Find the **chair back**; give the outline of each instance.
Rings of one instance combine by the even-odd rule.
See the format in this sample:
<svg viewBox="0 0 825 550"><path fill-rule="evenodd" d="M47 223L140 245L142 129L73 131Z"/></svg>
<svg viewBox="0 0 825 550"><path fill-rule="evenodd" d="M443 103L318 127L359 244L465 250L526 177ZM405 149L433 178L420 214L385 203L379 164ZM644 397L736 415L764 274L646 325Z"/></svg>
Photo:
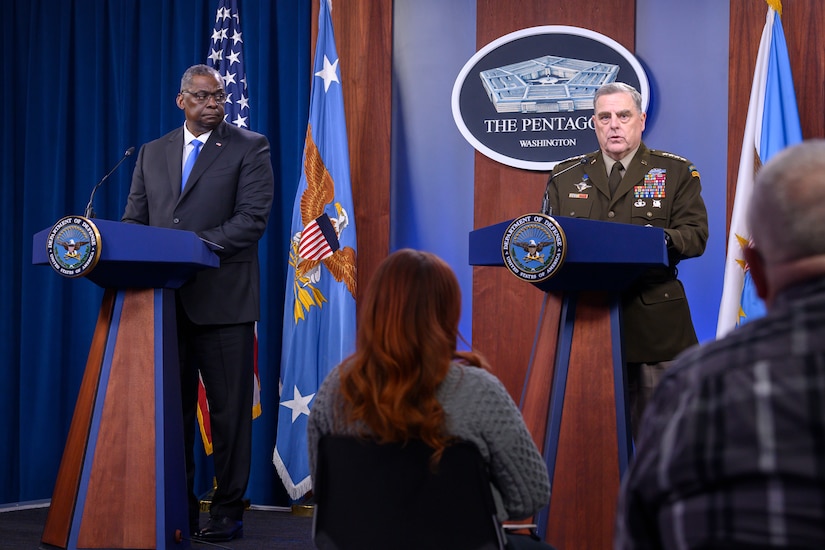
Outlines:
<svg viewBox="0 0 825 550"><path fill-rule="evenodd" d="M395 443L381 444L360 438L343 436L323 436L319 442L314 495L316 503L313 527L313 539L317 548L324 550L422 550L503 550L504 540L496 515L487 466L476 446L468 442L458 442L446 448L435 470L430 467L431 448L417 439L404 445Z"/></svg>

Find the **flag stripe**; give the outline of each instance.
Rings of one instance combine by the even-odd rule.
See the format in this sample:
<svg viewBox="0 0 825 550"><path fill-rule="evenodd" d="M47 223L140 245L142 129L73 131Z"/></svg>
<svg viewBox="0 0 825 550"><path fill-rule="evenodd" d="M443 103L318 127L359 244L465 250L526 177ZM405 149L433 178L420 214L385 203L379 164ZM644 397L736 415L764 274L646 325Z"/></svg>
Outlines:
<svg viewBox="0 0 825 550"><path fill-rule="evenodd" d="M211 428L211 421L209 413L209 408L203 381L199 373L198 403L197 416L201 435L205 452L208 456L213 452Z"/></svg>
<svg viewBox="0 0 825 550"><path fill-rule="evenodd" d="M316 260L325 258L331 255L340 248L336 231L329 217L325 214L310 222L304 230L301 237L301 242L299 246L299 256L304 259Z"/></svg>
<svg viewBox="0 0 825 550"><path fill-rule="evenodd" d="M309 260L321 259L334 253L316 219L308 225L303 231L299 248L299 256L304 259L311 259Z"/></svg>

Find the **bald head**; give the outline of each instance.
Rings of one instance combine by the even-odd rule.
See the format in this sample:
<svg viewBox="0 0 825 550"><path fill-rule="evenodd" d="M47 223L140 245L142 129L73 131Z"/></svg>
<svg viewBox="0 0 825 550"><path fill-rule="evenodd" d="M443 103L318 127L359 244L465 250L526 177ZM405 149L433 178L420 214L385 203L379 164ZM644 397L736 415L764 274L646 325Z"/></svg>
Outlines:
<svg viewBox="0 0 825 550"><path fill-rule="evenodd" d="M825 140L818 139L807 141L787 149L774 156L759 172L755 180L748 216L753 248L746 249L746 257L760 296L770 305L777 293L785 288L806 280L825 276Z"/></svg>
<svg viewBox="0 0 825 550"><path fill-rule="evenodd" d="M766 258L767 262L783 262L816 255L825 255L825 140L810 140L789 148L779 153L759 171L755 181L748 219L754 244Z"/></svg>

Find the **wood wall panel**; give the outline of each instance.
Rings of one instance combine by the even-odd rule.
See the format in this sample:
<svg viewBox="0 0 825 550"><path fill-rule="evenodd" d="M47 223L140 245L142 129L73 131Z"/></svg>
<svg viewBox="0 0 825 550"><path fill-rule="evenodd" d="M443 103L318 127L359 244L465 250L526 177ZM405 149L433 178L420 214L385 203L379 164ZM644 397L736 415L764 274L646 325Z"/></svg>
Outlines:
<svg viewBox="0 0 825 550"><path fill-rule="evenodd" d="M473 345L487 356L495 372L518 403L521 394L543 296L540 291L517 279L503 268L476 267L473 276ZM580 0L576 2L557 0L525 0L517 2L503 2L499 0L477 0L477 50L508 33L530 27L544 25L567 25L585 28L601 33L615 40L632 52L635 44L635 0ZM475 165L474 227L479 228L516 217L525 213L537 211L540 206L547 174L509 167L476 152Z"/></svg>
<svg viewBox="0 0 825 550"><path fill-rule="evenodd" d="M825 35L822 28L825 23L825 4L820 0L783 0L782 19L792 70L803 135L805 139L825 137ZM730 0L728 151L727 224L729 228L750 92L759 44L768 8L765 2L750 0Z"/></svg>
<svg viewBox="0 0 825 550"><path fill-rule="evenodd" d="M825 3L820 0L786 0L782 16L796 88L796 93L804 138L825 138L825 31Z"/></svg>
<svg viewBox="0 0 825 550"><path fill-rule="evenodd" d="M392 0L348 0L333 3L332 17L340 63L350 156L352 189L358 248L357 271L357 288L364 289L377 266L389 253L391 129ZM318 0L313 0L312 46L313 52L317 34Z"/></svg>
<svg viewBox="0 0 825 550"><path fill-rule="evenodd" d="M345 108L347 119L354 204L358 245L358 289L364 289L372 274L389 252L391 126L392 0L350 0L336 4L347 9L332 10L340 57L346 62L343 71Z"/></svg>
<svg viewBox="0 0 825 550"><path fill-rule="evenodd" d="M729 228L740 156L754 67L759 43L765 20L766 6L763 2L756 2L744 0L731 0L730 13L728 122L728 158L726 199L727 203L727 212L726 235Z"/></svg>

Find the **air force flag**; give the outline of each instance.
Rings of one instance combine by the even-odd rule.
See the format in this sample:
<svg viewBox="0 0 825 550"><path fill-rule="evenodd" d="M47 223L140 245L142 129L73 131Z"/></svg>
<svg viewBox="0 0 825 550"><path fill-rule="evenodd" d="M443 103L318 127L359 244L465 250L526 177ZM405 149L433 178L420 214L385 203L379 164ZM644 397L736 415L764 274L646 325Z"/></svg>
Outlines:
<svg viewBox="0 0 825 550"><path fill-rule="evenodd" d="M277 437L273 461L286 490L293 499L299 498L311 489L307 450L306 425L316 391L329 371L355 350L355 288L356 246L345 117L339 65L328 0L321 0L309 116L303 158L303 169L294 202L284 315L281 387Z"/></svg>

